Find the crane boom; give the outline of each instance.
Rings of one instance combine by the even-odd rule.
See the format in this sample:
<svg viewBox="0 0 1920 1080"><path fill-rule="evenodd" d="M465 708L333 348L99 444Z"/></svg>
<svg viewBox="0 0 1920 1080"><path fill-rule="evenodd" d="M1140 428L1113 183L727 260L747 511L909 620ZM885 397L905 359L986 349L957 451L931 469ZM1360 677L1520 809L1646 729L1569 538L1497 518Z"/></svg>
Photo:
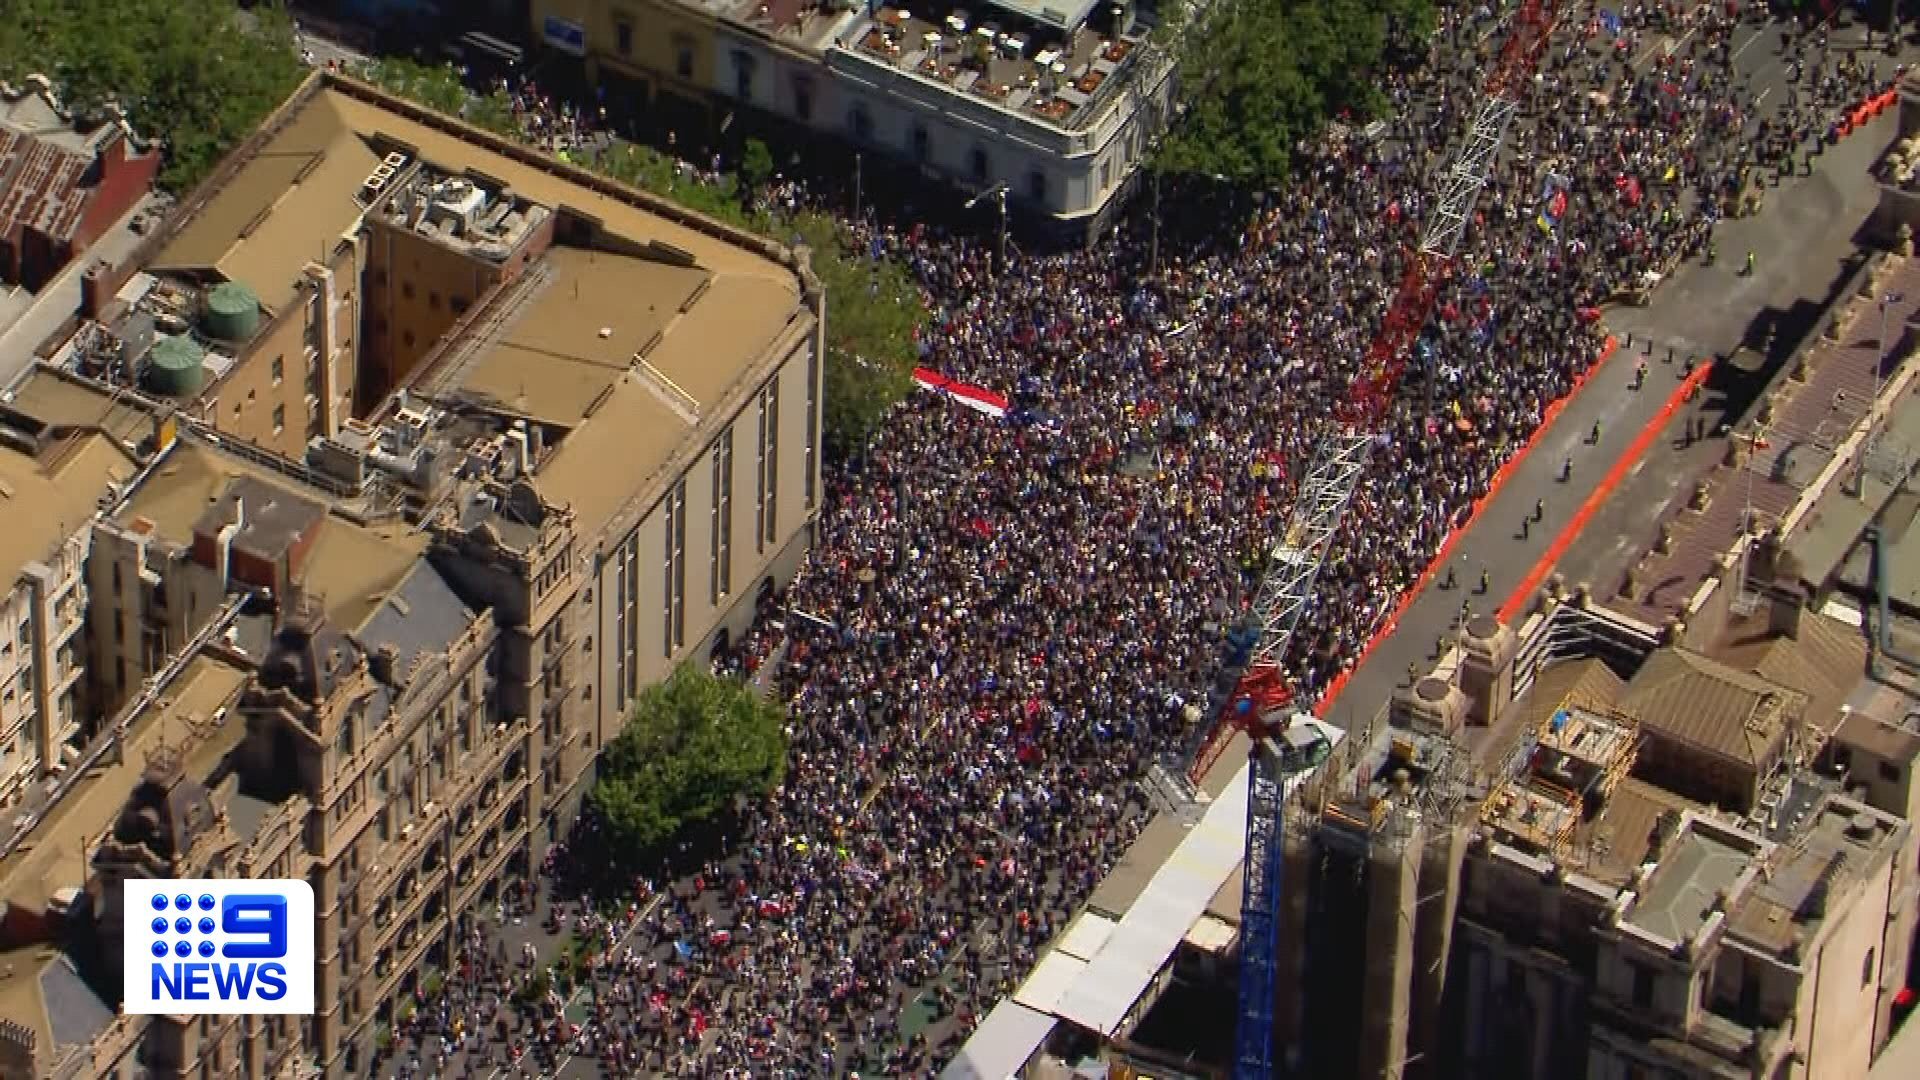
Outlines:
<svg viewBox="0 0 1920 1080"><path fill-rule="evenodd" d="M1329 551L1386 420L1410 349L1432 312L1447 269L1489 177L1524 88L1549 43L1561 0L1522 0L1461 149L1439 179L1438 197L1381 325L1336 411L1334 430L1319 442L1280 538L1272 547L1251 608L1260 633L1224 722L1214 724L1188 774L1196 784L1224 749L1233 730L1245 730L1251 739L1241 931L1242 958L1237 1017L1235 1075L1238 1080L1268 1080L1274 1073L1274 1015L1282 880L1281 821L1285 800L1284 765L1276 739L1287 722L1277 718L1293 696L1281 670Z"/></svg>

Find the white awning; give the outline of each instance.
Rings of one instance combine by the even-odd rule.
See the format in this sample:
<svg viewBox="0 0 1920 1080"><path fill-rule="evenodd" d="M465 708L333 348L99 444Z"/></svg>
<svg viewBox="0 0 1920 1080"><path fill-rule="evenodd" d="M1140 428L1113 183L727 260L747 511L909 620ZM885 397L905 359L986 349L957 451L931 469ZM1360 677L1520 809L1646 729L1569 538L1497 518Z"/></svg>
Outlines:
<svg viewBox="0 0 1920 1080"><path fill-rule="evenodd" d="M1040 1049L1057 1022L1055 1018L1022 1005L1010 999L1003 999L984 1019L956 1056L940 1074L941 1080L1009 1080L1016 1077Z"/></svg>

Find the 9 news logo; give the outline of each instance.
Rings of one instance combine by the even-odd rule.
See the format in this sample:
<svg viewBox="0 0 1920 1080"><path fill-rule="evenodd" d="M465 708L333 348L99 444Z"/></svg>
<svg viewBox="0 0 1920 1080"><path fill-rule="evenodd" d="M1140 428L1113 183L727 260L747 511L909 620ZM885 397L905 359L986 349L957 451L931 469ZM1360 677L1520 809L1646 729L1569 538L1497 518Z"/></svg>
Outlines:
<svg viewBox="0 0 1920 1080"><path fill-rule="evenodd" d="M315 901L310 884L300 880L147 879L125 881L123 966L125 1011L131 1014L313 1014L315 1007Z"/></svg>

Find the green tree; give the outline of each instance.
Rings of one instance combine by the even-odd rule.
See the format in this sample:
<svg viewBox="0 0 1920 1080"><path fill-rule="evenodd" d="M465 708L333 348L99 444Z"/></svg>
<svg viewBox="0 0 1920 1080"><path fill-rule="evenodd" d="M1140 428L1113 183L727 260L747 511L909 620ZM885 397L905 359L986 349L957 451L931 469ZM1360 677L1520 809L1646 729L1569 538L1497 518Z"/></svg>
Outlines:
<svg viewBox="0 0 1920 1080"><path fill-rule="evenodd" d="M928 316L925 298L908 269L896 260L870 258L868 252L854 250L854 240L842 224L824 215L808 213L791 223L794 238L810 247L812 270L825 288L827 304L827 347L822 408L824 434L830 450L842 456L856 451L867 442L890 408L910 391L917 354L916 339Z"/></svg>
<svg viewBox="0 0 1920 1080"><path fill-rule="evenodd" d="M622 732L603 751L599 778L589 794L589 806L609 831L620 852L630 854L656 850L687 826L708 821L730 809L738 798L760 798L772 792L785 776L787 743L785 709L761 697L739 680L717 677L693 664L683 664L665 681L643 692Z"/></svg>
<svg viewBox="0 0 1920 1080"><path fill-rule="evenodd" d="M160 182L177 192L194 184L290 94L305 74L295 50L292 22L279 4L261 4L242 14L231 0L171 0L161 5L145 0L9 0L0 23L0 78L15 82L30 72L48 75L69 105L86 112L112 101L122 106L141 135L162 141L166 155Z"/></svg>
<svg viewBox="0 0 1920 1080"><path fill-rule="evenodd" d="M474 97L467 105L464 111L465 118L475 126L502 136L516 136L520 134L520 127L514 111L513 99L504 89L496 89L483 97Z"/></svg>
<svg viewBox="0 0 1920 1080"><path fill-rule="evenodd" d="M756 191L767 183L772 177L775 167L773 156L768 146L762 141L756 138L749 138L744 145L740 174L748 189Z"/></svg>
<svg viewBox="0 0 1920 1080"><path fill-rule="evenodd" d="M1295 144L1317 135L1329 119L1346 110L1358 117L1379 116L1387 105L1375 79L1384 65L1424 44L1435 24L1434 0L1219 0L1199 14L1184 6L1170 22L1162 43L1174 48L1179 70L1178 115L1162 143L1157 165L1170 171L1222 176L1238 183L1271 184L1286 176Z"/></svg>
<svg viewBox="0 0 1920 1080"><path fill-rule="evenodd" d="M452 116L465 116L472 97L456 69L451 64L427 65L404 57L379 59L370 64L366 72L367 80L394 95Z"/></svg>

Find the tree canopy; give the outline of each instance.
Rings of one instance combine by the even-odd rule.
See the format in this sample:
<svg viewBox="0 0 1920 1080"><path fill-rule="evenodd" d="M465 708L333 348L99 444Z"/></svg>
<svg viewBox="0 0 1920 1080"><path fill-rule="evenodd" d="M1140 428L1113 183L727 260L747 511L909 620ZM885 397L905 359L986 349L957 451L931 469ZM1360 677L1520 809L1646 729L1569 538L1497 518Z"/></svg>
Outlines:
<svg viewBox="0 0 1920 1080"><path fill-rule="evenodd" d="M1416 48L1430 36L1435 23L1434 0L1218 0L1189 19L1190 2L1171 15L1163 36L1172 44L1179 64L1179 113L1164 139L1156 165L1172 172L1219 176L1238 183L1269 184L1285 176L1298 141L1317 135L1329 119L1349 110L1356 117L1379 116L1388 104L1377 83L1382 66L1398 52Z"/></svg>
<svg viewBox="0 0 1920 1080"><path fill-rule="evenodd" d="M785 776L787 746L786 711L736 679L715 676L693 663L682 664L668 679L642 692L622 733L604 747L598 780L589 795L589 805L623 855L655 851L688 826L710 821L732 809L736 798L759 799L774 791Z"/></svg>
<svg viewBox="0 0 1920 1080"><path fill-rule="evenodd" d="M870 257L871 252L855 250L855 241L845 226L824 214L808 213L791 222L792 239L809 246L812 252L811 267L827 292L827 351L823 381L823 426L830 451L843 456L863 447L890 409L912 389L912 373L918 357L916 338L927 317L924 297L908 268L896 260Z"/></svg>
<svg viewBox="0 0 1920 1080"><path fill-rule="evenodd" d="M402 56L377 59L367 67L363 77L390 93L443 113L460 117L480 128L501 135L514 135L519 133L511 97L502 89L496 89L484 96L475 95L466 86L456 68L452 64L427 65Z"/></svg>
<svg viewBox="0 0 1920 1080"><path fill-rule="evenodd" d="M231 0L43 0L8 0L5 17L0 19L0 78L17 84L24 74L47 74L68 104L83 111L117 101L141 136L161 140L167 152L160 183L176 192L192 186L290 94L304 75L295 47L292 23L282 6L262 3L243 15Z"/></svg>

